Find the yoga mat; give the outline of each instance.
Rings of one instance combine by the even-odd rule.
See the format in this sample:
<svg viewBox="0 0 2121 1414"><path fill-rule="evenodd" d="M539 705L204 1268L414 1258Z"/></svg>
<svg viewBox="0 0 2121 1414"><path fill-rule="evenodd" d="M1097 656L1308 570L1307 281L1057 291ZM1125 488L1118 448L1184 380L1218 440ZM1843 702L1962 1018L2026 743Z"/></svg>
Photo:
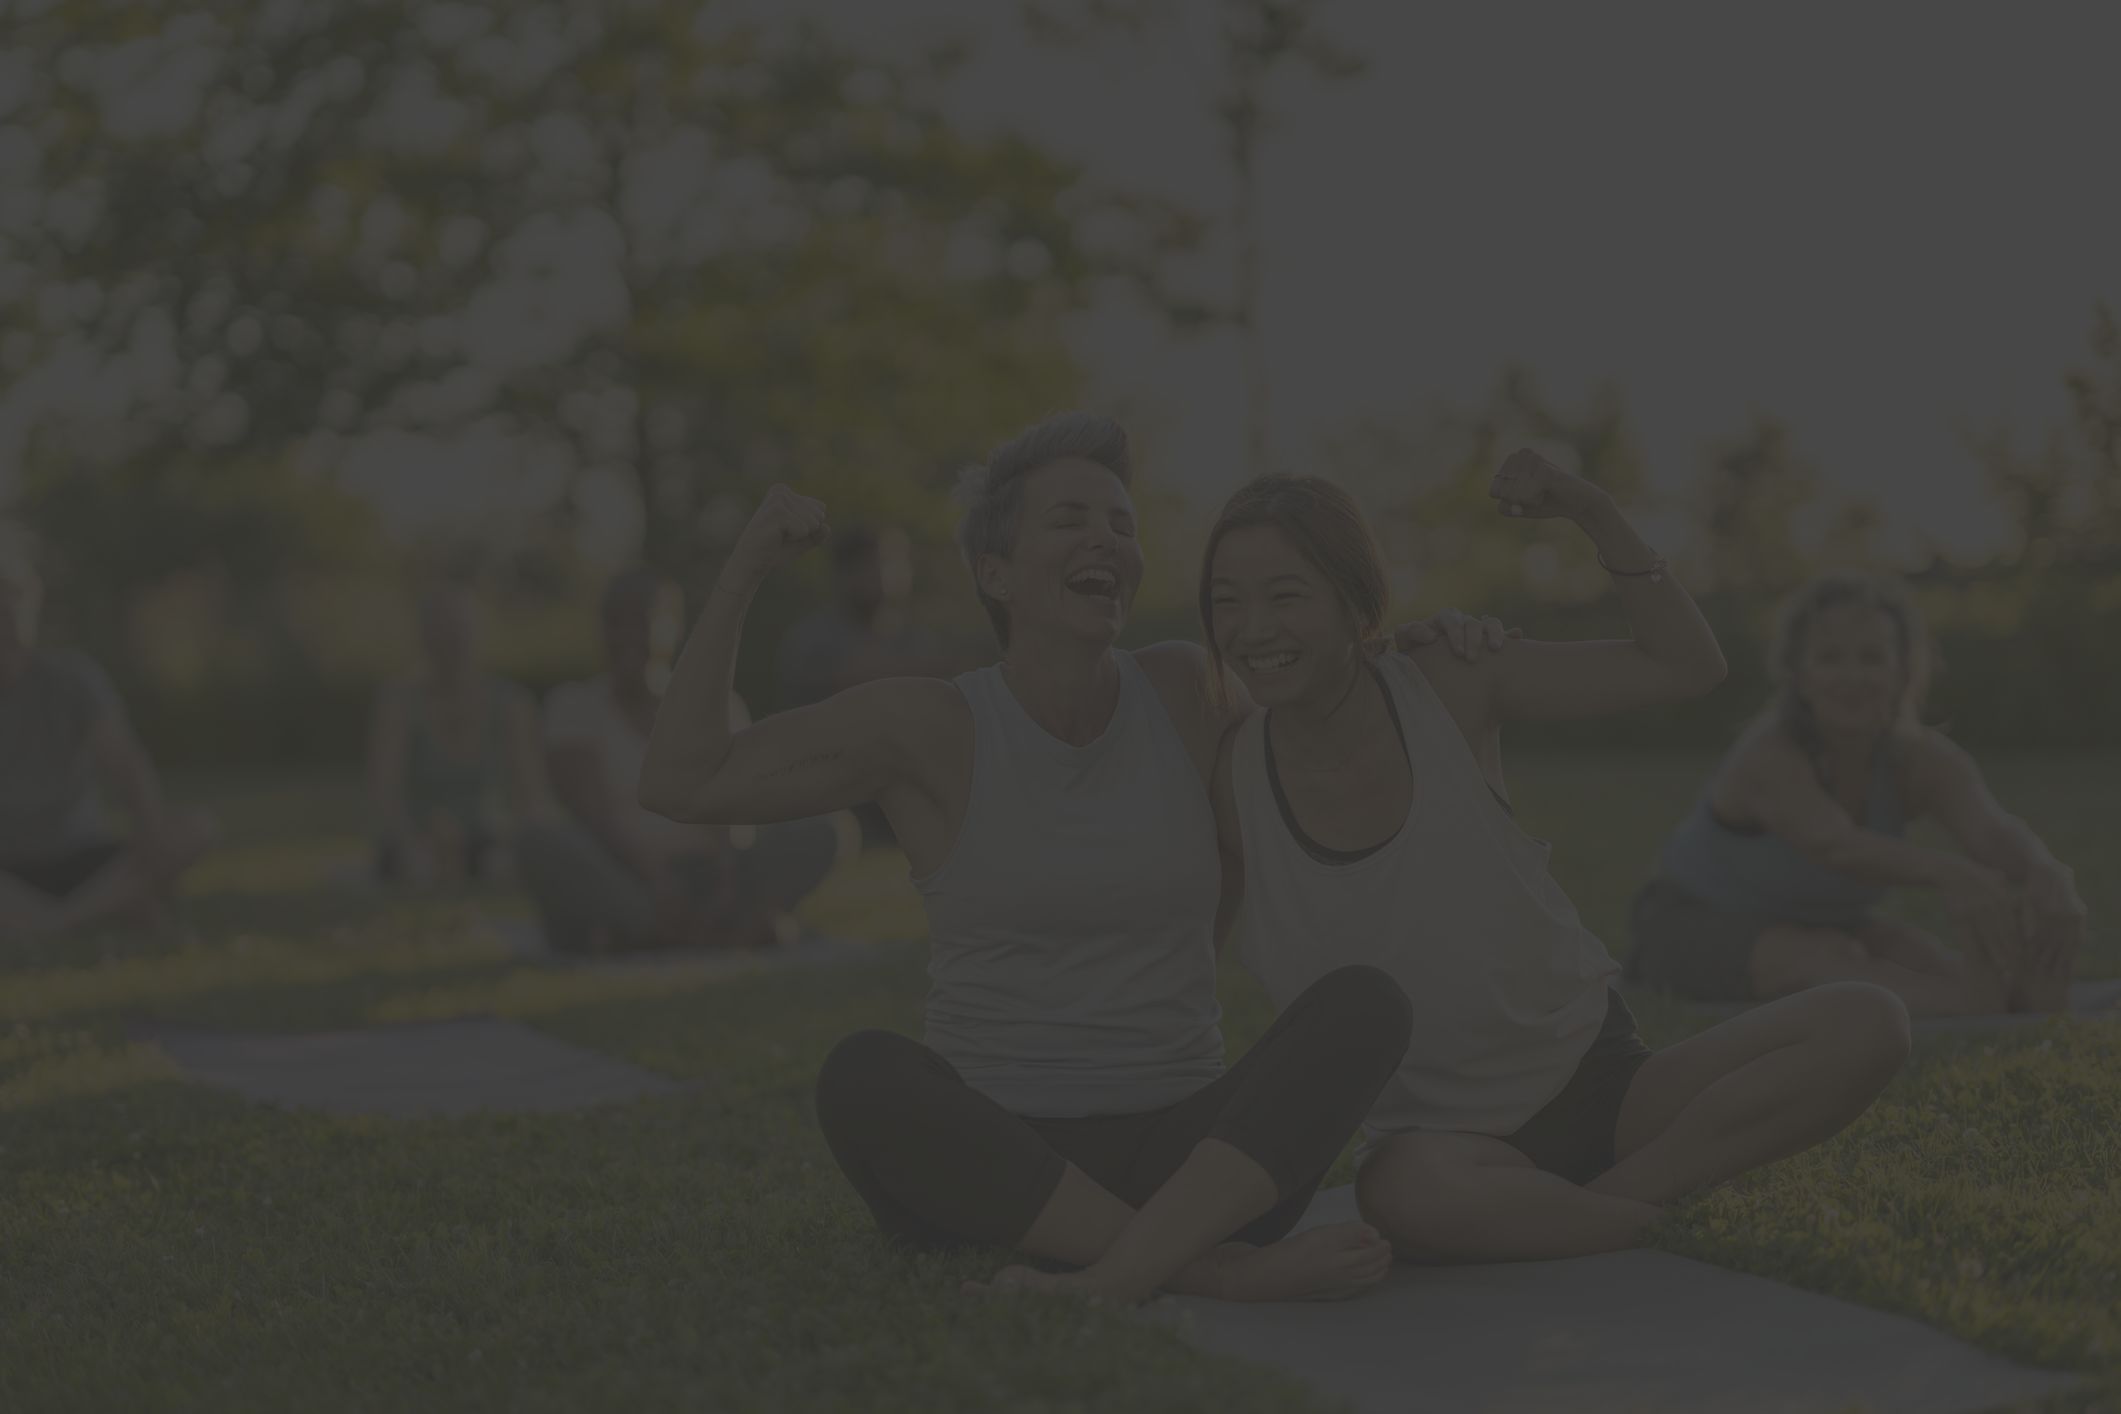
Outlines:
<svg viewBox="0 0 2121 1414"><path fill-rule="evenodd" d="M1173 1296L1145 1308L1147 1318L1172 1321L1185 1339L1203 1349L1273 1367L1349 1403L1358 1414L1494 1414L1563 1410L1573 1414L1845 1414L1978 1414L2070 1388L2077 1377L2033 1369L1978 1350L1923 1323L1667 1254L1634 1251L1566 1261L1447 1267L1400 1266L1374 1291L1339 1302L1243 1304ZM1356 1218L1353 1190L1320 1193L1299 1228Z"/></svg>
<svg viewBox="0 0 2121 1414"><path fill-rule="evenodd" d="M2070 1015L2078 1019L2094 1021L2121 1020L2121 977L2074 982L2069 991ZM1913 1025L1918 1033L1953 1033L1985 1031L2039 1023L2055 1018L2046 1013L2003 1013L1988 1015L1916 1018ZM1622 983L1621 992L1630 1000L1678 1001L1688 1006L1721 1017L1738 1015L1759 1003L1718 1003L1689 1001L1633 981Z"/></svg>
<svg viewBox="0 0 2121 1414"><path fill-rule="evenodd" d="M554 1039L515 1021L478 1018L394 1025L356 1030L286 1035L218 1032L156 1024L137 1027L134 1034L159 1046L191 1078L267 1104L340 1113L414 1117L492 1112L552 1112L619 1102L681 1090L679 1082L606 1055Z"/></svg>

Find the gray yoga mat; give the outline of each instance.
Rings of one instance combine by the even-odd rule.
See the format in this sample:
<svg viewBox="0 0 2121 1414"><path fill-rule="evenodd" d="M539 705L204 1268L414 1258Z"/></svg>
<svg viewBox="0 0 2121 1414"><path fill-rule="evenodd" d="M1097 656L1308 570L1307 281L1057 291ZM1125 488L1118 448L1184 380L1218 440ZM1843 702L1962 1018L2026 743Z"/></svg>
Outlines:
<svg viewBox="0 0 2121 1414"><path fill-rule="evenodd" d="M1147 1308L1150 1318L1169 1320L1197 1347L1275 1368L1350 1403L1357 1414L1495 1414L1562 1410L1574 1414L1830 1414L1979 1414L2068 1388L2077 1377L2032 1369L1980 1351L1923 1323L1667 1254L1633 1251L1568 1261L1448 1267L1398 1266L1379 1289L1342 1302L1249 1304L1169 1297ZM1355 1219L1353 1190L1320 1193L1300 1227Z"/></svg>
<svg viewBox="0 0 2121 1414"><path fill-rule="evenodd" d="M2083 1020L2121 1020L2121 977L2074 982L2069 991L2070 1015ZM2045 1013L2003 1013L1990 1015L1916 1018L1914 1024L1917 1033L1956 1033L1985 1031L2040 1023L2054 1018ZM1754 1003L1714 1003L1689 1001L1684 1004L1720 1017L1734 1016L1748 1010ZM1631 981L1620 989L1630 999L1670 1000L1670 995Z"/></svg>
<svg viewBox="0 0 2121 1414"><path fill-rule="evenodd" d="M414 1117L492 1112L552 1112L620 1102L681 1090L679 1082L606 1055L558 1040L512 1020L476 1018L382 1026L357 1030L285 1035L219 1032L156 1024L136 1027L136 1035L158 1045L189 1077L267 1104L340 1113Z"/></svg>
<svg viewBox="0 0 2121 1414"><path fill-rule="evenodd" d="M777 948L686 948L595 954L561 952L548 947L536 919L494 920L487 925L511 955L529 961L597 974L681 973L690 976L718 977L785 968L828 965L872 954L871 943L804 931L795 943Z"/></svg>

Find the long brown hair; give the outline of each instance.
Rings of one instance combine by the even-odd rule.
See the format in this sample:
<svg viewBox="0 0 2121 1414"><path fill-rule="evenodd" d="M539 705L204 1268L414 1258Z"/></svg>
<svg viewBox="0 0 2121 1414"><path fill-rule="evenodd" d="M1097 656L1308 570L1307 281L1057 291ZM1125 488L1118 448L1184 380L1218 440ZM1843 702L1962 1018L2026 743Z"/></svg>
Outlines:
<svg viewBox="0 0 2121 1414"><path fill-rule="evenodd" d="M1851 606L1876 610L1892 623L1905 680L1892 731L1919 731L1937 657L1925 621L1903 582L1893 575L1853 572L1836 572L1820 575L1790 595L1781 606L1767 666L1777 693L1768 711L1782 730L1815 758L1822 747L1817 725L1796 687L1799 668L1817 620L1829 610Z"/></svg>
<svg viewBox="0 0 2121 1414"><path fill-rule="evenodd" d="M1209 533L1201 562L1197 598L1204 636L1215 665L1214 689L1220 693L1224 664L1213 628L1212 583L1215 558L1221 541L1233 531L1270 526L1285 535L1300 555L1327 580L1348 614L1360 643L1379 634L1388 608L1388 583L1382 554L1361 510L1343 488L1323 478L1275 474L1260 477L1239 488L1224 506Z"/></svg>

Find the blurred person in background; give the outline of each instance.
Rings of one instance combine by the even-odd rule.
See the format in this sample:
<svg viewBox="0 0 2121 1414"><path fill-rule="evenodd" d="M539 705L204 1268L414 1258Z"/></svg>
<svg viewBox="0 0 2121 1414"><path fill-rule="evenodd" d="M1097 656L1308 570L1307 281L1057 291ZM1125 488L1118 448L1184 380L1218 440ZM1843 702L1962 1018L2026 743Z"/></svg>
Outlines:
<svg viewBox="0 0 2121 1414"><path fill-rule="evenodd" d="M377 697L368 746L368 786L377 832L375 873L382 882L455 883L494 876L510 842L504 809L522 829L549 828L558 821L545 781L536 703L528 690L481 668L479 606L467 585L447 581L430 588L417 603L420 671L383 687Z"/></svg>
<svg viewBox="0 0 2121 1414"><path fill-rule="evenodd" d="M946 678L971 666L968 653L951 654L940 637L912 620L912 542L901 529L856 526L837 534L832 543L833 603L795 623L783 638L778 655L779 691L783 710L823 700L836 693L879 678L905 676Z"/></svg>
<svg viewBox="0 0 2121 1414"><path fill-rule="evenodd" d="M837 534L831 544L833 603L798 621L784 634L777 657L780 710L806 706L867 682L892 677L948 678L977 666L973 654L949 652L942 638L914 620L912 542L902 529L856 525ZM894 842L888 821L874 802L865 802L854 809L867 845L888 845Z"/></svg>
<svg viewBox="0 0 2121 1414"><path fill-rule="evenodd" d="M683 628L683 604L677 585L653 571L637 568L614 577L603 596L600 620L604 673L556 688L547 699L544 721L548 768L557 796L576 826L537 868L526 867L525 879L555 947L595 951L700 946L769 946L794 937L793 910L857 844L857 826L845 813L750 829L680 824L641 808L636 798L642 762ZM743 703L732 696L731 710L743 716Z"/></svg>
<svg viewBox="0 0 2121 1414"><path fill-rule="evenodd" d="M1770 665L1778 691L1716 769L1699 801L1664 845L1655 875L1634 900L1631 974L1695 1000L1762 1001L1829 982L1868 980L1897 993L1916 1016L2061 1010L2085 938L2087 913L2071 872L2027 825L1998 805L1971 755L1921 718L1934 655L1926 627L1904 584L1886 575L1834 574L1817 578L1785 602ZM1966 946L1955 950L1910 923L1876 912L1889 889L1933 889L1965 935ZM1907 825L1926 815L1942 825L1957 849L1934 849L1905 839Z"/></svg>
<svg viewBox="0 0 2121 1414"><path fill-rule="evenodd" d="M169 934L177 928L174 901L178 880L218 839L217 823L207 812L170 806L148 753L133 731L121 700L102 668L81 653L38 647L43 584L25 549L0 545L0 939L46 937L95 924L119 923ZM122 833L109 817L106 800L121 803L131 828Z"/></svg>

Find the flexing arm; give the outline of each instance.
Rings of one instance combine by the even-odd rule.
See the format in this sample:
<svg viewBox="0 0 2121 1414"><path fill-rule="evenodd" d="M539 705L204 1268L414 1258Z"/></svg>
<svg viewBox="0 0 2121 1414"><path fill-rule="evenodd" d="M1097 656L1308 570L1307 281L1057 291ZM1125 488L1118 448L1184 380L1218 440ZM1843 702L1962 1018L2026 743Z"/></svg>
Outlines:
<svg viewBox="0 0 2121 1414"><path fill-rule="evenodd" d="M1703 695L1723 680L1728 668L1713 633L1689 594L1602 489L1564 472L1530 451L1518 451L1503 464L1489 490L1507 516L1571 519L1585 532L1616 581L1633 636L1627 639L1571 642L1526 642L1490 659L1485 672L1491 721L1548 720L1595 716Z"/></svg>
<svg viewBox="0 0 2121 1414"><path fill-rule="evenodd" d="M822 814L873 798L917 769L912 758L919 714L933 704L926 687L950 691L945 683L907 679L877 681L738 730L732 712L734 667L745 617L760 584L775 567L822 542L828 532L823 505L778 485L768 493L716 581L673 672L650 738L639 785L639 804L671 819L718 824L762 824Z"/></svg>

